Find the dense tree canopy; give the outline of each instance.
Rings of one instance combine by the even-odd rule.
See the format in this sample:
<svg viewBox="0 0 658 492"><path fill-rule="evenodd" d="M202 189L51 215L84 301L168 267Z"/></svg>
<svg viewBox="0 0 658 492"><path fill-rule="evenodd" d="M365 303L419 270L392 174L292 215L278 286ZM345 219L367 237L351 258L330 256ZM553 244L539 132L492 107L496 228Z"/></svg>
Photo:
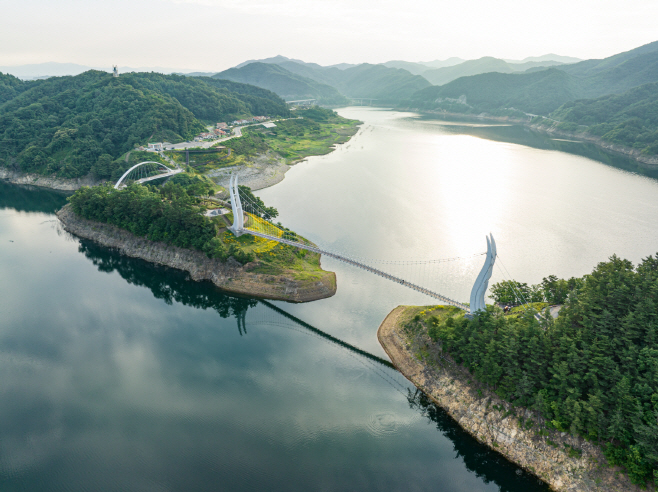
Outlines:
<svg viewBox="0 0 658 492"><path fill-rule="evenodd" d="M610 461L624 466L635 483L658 482L658 258L650 256L634 268L631 262L613 256L608 262L600 263L593 272L573 284L558 318L554 320L548 315L538 322L532 310L521 316L504 316L499 310L491 309L470 321L464 317L431 318L430 336L499 396L515 404L532 408L548 422L548 426L601 443ZM560 287L556 279L548 277L546 287Z"/></svg>
<svg viewBox="0 0 658 492"><path fill-rule="evenodd" d="M242 93L231 92L228 88L216 86L194 78L153 73L129 73L116 78L105 72L89 71L74 77L54 77L38 81L22 82L14 77L0 74L0 103L6 99L0 106L0 165L17 168L22 171L72 178L85 176L94 168L103 170L102 178L112 175L118 158L135 147L151 141L166 141L175 142L191 138L205 129L205 123L223 121L256 113L287 116L289 112L284 102L275 95L257 88L250 89L242 84L233 84L232 88L240 88Z"/></svg>
<svg viewBox="0 0 658 492"><path fill-rule="evenodd" d="M658 83L652 83L635 88L625 93L604 96L596 99L579 100L567 103L550 115L562 123L557 127L569 131L586 131L591 134L599 137L608 142L634 148L646 154L658 154Z"/></svg>
<svg viewBox="0 0 658 492"><path fill-rule="evenodd" d="M4 74L0 71L0 105L9 100L15 97L26 89L28 85L17 78L10 74Z"/></svg>
<svg viewBox="0 0 658 492"><path fill-rule="evenodd" d="M84 218L99 222L111 224L152 241L160 241L184 248L198 249L204 252L210 257L224 261L231 257L244 264L254 259L253 255L245 252L234 244L227 248L217 236L216 227L210 219L202 215L203 210L199 205L199 199L193 194L200 190L207 193L202 180L193 177L189 179L178 178L178 182L169 182L162 187L144 186L137 184L132 184L122 190L116 190L110 185L80 188L69 199L74 212Z"/></svg>

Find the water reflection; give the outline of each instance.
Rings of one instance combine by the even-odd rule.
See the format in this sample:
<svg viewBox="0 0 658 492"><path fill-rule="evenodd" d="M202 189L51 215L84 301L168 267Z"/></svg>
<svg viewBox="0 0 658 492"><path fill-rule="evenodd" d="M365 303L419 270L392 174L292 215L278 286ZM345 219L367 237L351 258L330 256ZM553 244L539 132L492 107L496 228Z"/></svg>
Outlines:
<svg viewBox="0 0 658 492"><path fill-rule="evenodd" d="M23 212L31 212L54 213L66 204L66 197L70 193L24 185L14 185L0 179L0 209L7 208Z"/></svg>
<svg viewBox="0 0 658 492"><path fill-rule="evenodd" d="M470 120L446 117L436 118L429 114L410 118L413 122L441 126L446 133L455 134L463 134L494 141L517 144L539 149L559 151L588 158L622 170L649 177L658 179L658 169L647 169L639 165L637 161L625 156L608 152L591 143L551 136L531 129L522 125L490 124L474 123Z"/></svg>
<svg viewBox="0 0 658 492"><path fill-rule="evenodd" d="M452 441L456 457L461 457L466 467L472 471L486 483L492 482L498 485L501 492L508 492L521 490L546 491L551 490L545 483L533 475L519 468L515 469L514 474L510 473L510 463L499 453L492 452L490 448L474 439L459 426L455 422L442 408L436 405L420 390L408 392L409 407L420 412L423 416L436 425L437 429Z"/></svg>
<svg viewBox="0 0 658 492"><path fill-rule="evenodd" d="M383 371L375 366L366 366L395 391L404 395L410 408L435 424L438 431L450 440L455 453L454 458L463 461L465 467L486 483L495 484L500 491L507 492L526 490L550 490L544 483L506 460L503 456L480 443L462 429L445 411L433 404L425 394L414 388L396 372L390 372L393 364L343 341L296 317L274 303L263 300L237 298L223 294L210 283L191 281L183 272L150 264L140 260L129 258L89 241L81 241L79 249L102 273L116 272L129 283L149 289L155 298L161 299L168 304L175 302L201 309L213 309L223 318L235 317L241 337L248 334L248 330L258 329L266 325L301 329L347 351L387 369ZM383 413L375 423L380 427L378 432L384 434L387 414ZM265 306L266 310L257 310L258 306ZM388 426L395 430L394 422Z"/></svg>
<svg viewBox="0 0 658 492"><path fill-rule="evenodd" d="M97 267L100 272L109 273L116 272L130 284L148 288L156 299L160 299L170 306L175 301L183 305L203 309L213 309L223 318L234 317L238 319L243 319L248 309L257 305L258 301L254 299L228 296L221 293L209 282L194 282L189 280L188 274L179 270L148 263L144 261L127 257L91 241L87 240L80 240L79 250Z"/></svg>
<svg viewBox="0 0 658 492"><path fill-rule="evenodd" d="M304 328L328 341L385 366L393 367L390 362L360 349L337 338L305 322L272 303L265 300L230 296L223 293L210 282L199 282L191 281L188 275L182 271L148 263L144 261L127 257L91 241L81 239L79 249L101 272L110 273L115 271L130 284L148 288L156 299L161 299L170 306L175 301L184 305L202 309L213 309L223 318L235 317L240 335L247 335L247 310L260 304L268 308L270 320L263 316L256 322L271 322L273 318L280 323L287 322L293 325Z"/></svg>

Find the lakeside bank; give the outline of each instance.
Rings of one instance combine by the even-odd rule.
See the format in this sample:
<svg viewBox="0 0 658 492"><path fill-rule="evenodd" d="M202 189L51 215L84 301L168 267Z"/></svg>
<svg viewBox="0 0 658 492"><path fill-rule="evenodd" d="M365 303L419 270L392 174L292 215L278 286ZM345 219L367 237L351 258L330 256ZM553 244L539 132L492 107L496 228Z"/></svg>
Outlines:
<svg viewBox="0 0 658 492"><path fill-rule="evenodd" d="M291 274L284 273L276 275L252 272L258 267L258 263L254 262L243 265L231 258L225 262L209 258L204 252L178 247L160 242L153 242L112 225L88 220L75 215L70 204L59 210L56 214L66 231L76 236L96 242L106 247L115 249L124 255L157 264L186 271L192 280L199 281L207 280L227 293L293 302L307 302L333 296L336 292L336 277L334 272L323 271L322 277L318 279L297 279Z"/></svg>
<svg viewBox="0 0 658 492"><path fill-rule="evenodd" d="M543 480L555 491L564 492L586 491L607 492L639 492L644 489L632 484L620 468L607 466L607 461L600 448L588 441L542 427L540 421L537 426L529 427L524 424L532 419L537 420L537 415L529 409L516 409L483 386L475 384L471 375L466 369L455 364L446 353L429 354L429 339L415 337L404 331L405 324L426 307L412 306L399 306L389 313L378 329L377 338L393 364L404 376L442 408L466 431L478 440Z"/></svg>
<svg viewBox="0 0 658 492"><path fill-rule="evenodd" d="M24 173L6 168L0 166L0 179L18 185L27 185L63 191L74 191L83 186L92 186L102 183L98 180L95 180L90 176L74 179L61 178L54 176L44 176L33 173Z"/></svg>
<svg viewBox="0 0 658 492"><path fill-rule="evenodd" d="M534 123L529 119L524 119L507 116L495 116L486 114L476 115L470 115L459 113L453 113L445 111L436 111L408 108L404 110L420 114L458 119L465 122L486 122L519 125L554 138L571 139L590 144L607 153L625 157L637 163L638 167L648 171L658 171L658 156L643 154L636 149L608 142L586 132L571 132L556 128L557 121L544 118L542 123Z"/></svg>

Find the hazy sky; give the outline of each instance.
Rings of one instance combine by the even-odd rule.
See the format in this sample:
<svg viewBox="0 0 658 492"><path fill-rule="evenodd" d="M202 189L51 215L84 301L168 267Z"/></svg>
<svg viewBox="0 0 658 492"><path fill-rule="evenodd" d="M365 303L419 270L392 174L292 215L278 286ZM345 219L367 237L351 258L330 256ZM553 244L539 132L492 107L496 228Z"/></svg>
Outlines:
<svg viewBox="0 0 658 492"><path fill-rule="evenodd" d="M658 39L658 1L654 0L497 0L406 0L83 0L0 0L3 23L0 29L0 66L54 61L96 66L117 64L127 66L156 66L219 71L249 59L281 55L322 64L371 62L376 63L396 59L428 61L456 56L469 59L487 56L516 59L550 53L587 58L602 58Z"/></svg>

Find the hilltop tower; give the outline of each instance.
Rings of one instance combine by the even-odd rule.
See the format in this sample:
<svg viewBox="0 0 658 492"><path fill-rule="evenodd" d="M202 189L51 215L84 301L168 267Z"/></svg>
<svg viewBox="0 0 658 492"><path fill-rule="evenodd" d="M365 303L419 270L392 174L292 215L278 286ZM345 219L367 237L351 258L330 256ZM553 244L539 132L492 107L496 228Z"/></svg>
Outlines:
<svg viewBox="0 0 658 492"><path fill-rule="evenodd" d="M113 65L113 77L115 77L115 78L119 76L118 72L118 68L117 65Z"/></svg>

